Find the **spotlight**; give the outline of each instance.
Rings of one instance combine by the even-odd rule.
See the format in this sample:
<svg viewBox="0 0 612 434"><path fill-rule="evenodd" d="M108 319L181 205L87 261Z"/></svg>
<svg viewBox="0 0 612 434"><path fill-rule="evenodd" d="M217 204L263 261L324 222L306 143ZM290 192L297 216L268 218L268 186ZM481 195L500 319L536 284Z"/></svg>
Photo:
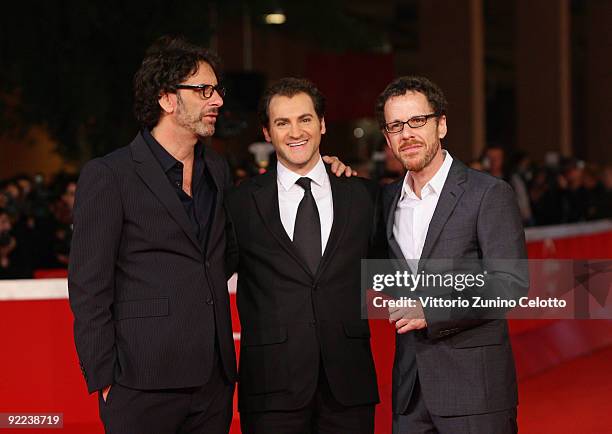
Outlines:
<svg viewBox="0 0 612 434"><path fill-rule="evenodd" d="M266 14L264 17L266 24L277 25L279 25L285 23L286 19L286 17L284 13L280 12L278 12L274 13Z"/></svg>

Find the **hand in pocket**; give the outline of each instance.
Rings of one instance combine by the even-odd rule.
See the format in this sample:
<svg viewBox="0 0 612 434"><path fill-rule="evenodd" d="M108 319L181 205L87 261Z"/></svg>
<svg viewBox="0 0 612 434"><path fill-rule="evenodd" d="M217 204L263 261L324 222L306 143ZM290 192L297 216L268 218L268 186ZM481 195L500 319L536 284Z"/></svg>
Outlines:
<svg viewBox="0 0 612 434"><path fill-rule="evenodd" d="M110 391L111 387L111 385L110 385L108 386L107 386L101 390L103 401L106 403L108 395Z"/></svg>

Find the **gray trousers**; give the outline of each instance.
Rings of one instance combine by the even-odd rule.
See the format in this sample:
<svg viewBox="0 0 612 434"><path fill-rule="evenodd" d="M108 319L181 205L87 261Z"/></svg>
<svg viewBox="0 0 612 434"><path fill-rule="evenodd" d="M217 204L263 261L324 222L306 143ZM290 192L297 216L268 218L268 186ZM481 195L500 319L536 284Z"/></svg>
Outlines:
<svg viewBox="0 0 612 434"><path fill-rule="evenodd" d="M516 419L517 413L515 408L490 413L471 415L446 417L433 415L427 409L421 393L418 378L406 414L393 414L393 434L516 434L518 430Z"/></svg>

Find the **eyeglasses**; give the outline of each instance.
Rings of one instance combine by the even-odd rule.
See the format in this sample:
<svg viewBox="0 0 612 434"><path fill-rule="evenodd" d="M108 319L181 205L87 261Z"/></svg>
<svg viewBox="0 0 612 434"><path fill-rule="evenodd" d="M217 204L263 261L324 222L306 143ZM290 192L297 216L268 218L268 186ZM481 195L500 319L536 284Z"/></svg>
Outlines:
<svg viewBox="0 0 612 434"><path fill-rule="evenodd" d="M399 133L404 130L404 125L407 124L412 128L419 128L424 126L430 118L438 117L440 115L437 113L431 113L433 114L421 115L412 117L406 121L396 121L388 123L384 125L385 130L389 133Z"/></svg>
<svg viewBox="0 0 612 434"><path fill-rule="evenodd" d="M205 100L211 98L215 89L221 98L225 97L226 91L224 87L219 85L201 84L195 84L193 85L189 84L179 84L175 86L178 89L190 89L202 92L201 95Z"/></svg>

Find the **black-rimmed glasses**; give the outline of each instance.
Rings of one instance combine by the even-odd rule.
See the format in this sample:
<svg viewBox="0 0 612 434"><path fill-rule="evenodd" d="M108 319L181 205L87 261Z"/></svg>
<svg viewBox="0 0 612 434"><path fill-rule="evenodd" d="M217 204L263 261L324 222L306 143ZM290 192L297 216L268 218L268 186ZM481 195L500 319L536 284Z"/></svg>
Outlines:
<svg viewBox="0 0 612 434"><path fill-rule="evenodd" d="M204 99L208 99L211 98L215 90L221 97L221 98L225 97L226 91L224 87L219 85L201 84L179 84L175 86L178 89L190 89L194 90L199 91Z"/></svg>
<svg viewBox="0 0 612 434"><path fill-rule="evenodd" d="M384 129L389 133L399 133L404 130L404 125L407 124L412 128L419 128L424 126L430 118L438 117L440 115L437 113L430 113L432 114L422 115L412 117L406 121L396 121L385 124Z"/></svg>

